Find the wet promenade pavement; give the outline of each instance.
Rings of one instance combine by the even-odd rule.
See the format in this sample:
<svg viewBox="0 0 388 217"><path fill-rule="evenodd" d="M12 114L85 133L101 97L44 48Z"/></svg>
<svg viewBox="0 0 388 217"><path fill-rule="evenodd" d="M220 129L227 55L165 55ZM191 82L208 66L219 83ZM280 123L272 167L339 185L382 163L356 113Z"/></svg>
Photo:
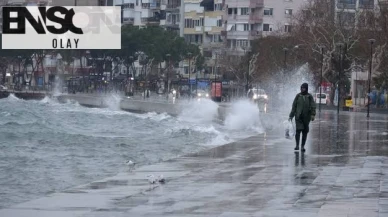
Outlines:
<svg viewBox="0 0 388 217"><path fill-rule="evenodd" d="M305 154L293 153L294 141L284 139L282 129L275 129L268 133L194 154L153 165L143 166L133 171L81 186L25 203L6 209L0 210L0 217L49 216L63 217L84 216L109 217L148 216L180 216L184 217L199 216L230 216L243 217L247 216L296 217L313 216L348 217L388 217L388 115L371 114L369 122L363 113L344 113L338 117L333 111L323 111L321 117L312 123ZM146 176L150 174L163 175L166 180L165 184L149 184Z"/></svg>

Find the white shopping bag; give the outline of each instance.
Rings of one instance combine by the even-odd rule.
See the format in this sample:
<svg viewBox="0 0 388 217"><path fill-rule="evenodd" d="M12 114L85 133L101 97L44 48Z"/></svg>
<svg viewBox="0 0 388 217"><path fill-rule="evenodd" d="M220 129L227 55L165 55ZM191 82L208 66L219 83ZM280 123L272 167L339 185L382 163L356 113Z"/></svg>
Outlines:
<svg viewBox="0 0 388 217"><path fill-rule="evenodd" d="M288 139L292 139L294 137L295 133L295 127L292 121L286 120L288 121L284 121L283 123L285 131L285 137Z"/></svg>

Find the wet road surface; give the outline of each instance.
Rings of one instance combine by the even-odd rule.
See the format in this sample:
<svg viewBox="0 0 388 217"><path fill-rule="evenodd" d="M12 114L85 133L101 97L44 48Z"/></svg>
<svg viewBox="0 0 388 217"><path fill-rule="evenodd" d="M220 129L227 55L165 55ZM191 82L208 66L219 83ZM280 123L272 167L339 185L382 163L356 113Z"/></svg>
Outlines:
<svg viewBox="0 0 388 217"><path fill-rule="evenodd" d="M1 217L43 216L148 216L240 216L298 216L342 216L377 217L388 216L388 116L373 114L368 122L364 113L344 113L338 117L335 112L323 111L319 119L312 123L305 154L293 153L294 141L283 138L283 129L274 129L268 133L209 150L153 165L141 167L132 172L123 173L116 176L74 188L62 193L57 193L44 198L17 205L8 209L0 210ZM163 174L166 179L166 184L149 184L146 177L150 174L158 175Z"/></svg>

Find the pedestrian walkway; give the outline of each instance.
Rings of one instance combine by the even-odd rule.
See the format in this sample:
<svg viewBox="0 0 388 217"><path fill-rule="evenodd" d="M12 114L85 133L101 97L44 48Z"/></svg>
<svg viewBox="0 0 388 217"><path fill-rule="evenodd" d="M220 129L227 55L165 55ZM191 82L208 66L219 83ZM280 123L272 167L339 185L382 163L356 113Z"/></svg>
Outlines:
<svg viewBox="0 0 388 217"><path fill-rule="evenodd" d="M305 154L293 153L294 141L285 139L281 129L275 129L267 133L215 148L153 165L143 166L132 172L123 173L116 176L71 189L9 208L0 211L0 217L59 216L63 217L88 216L102 217L111 216L121 217L136 216L174 217L209 216L225 217L230 216L242 217L246 216L299 217L329 216L334 217L384 217L388 216L388 116L372 114L369 121L362 115L355 113L337 116L335 112L323 111L319 120L312 123ZM150 184L147 180L148 174L159 175L163 174L166 180L164 184Z"/></svg>

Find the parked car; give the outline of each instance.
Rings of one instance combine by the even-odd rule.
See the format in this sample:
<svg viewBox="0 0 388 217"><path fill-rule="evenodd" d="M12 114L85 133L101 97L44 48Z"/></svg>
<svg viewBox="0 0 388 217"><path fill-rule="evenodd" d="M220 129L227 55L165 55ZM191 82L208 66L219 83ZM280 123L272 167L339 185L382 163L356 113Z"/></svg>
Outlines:
<svg viewBox="0 0 388 217"><path fill-rule="evenodd" d="M315 101L318 105L319 104L321 100L321 104L327 105L328 101L328 97L330 97L325 93L319 94L321 93L316 93L314 96Z"/></svg>

